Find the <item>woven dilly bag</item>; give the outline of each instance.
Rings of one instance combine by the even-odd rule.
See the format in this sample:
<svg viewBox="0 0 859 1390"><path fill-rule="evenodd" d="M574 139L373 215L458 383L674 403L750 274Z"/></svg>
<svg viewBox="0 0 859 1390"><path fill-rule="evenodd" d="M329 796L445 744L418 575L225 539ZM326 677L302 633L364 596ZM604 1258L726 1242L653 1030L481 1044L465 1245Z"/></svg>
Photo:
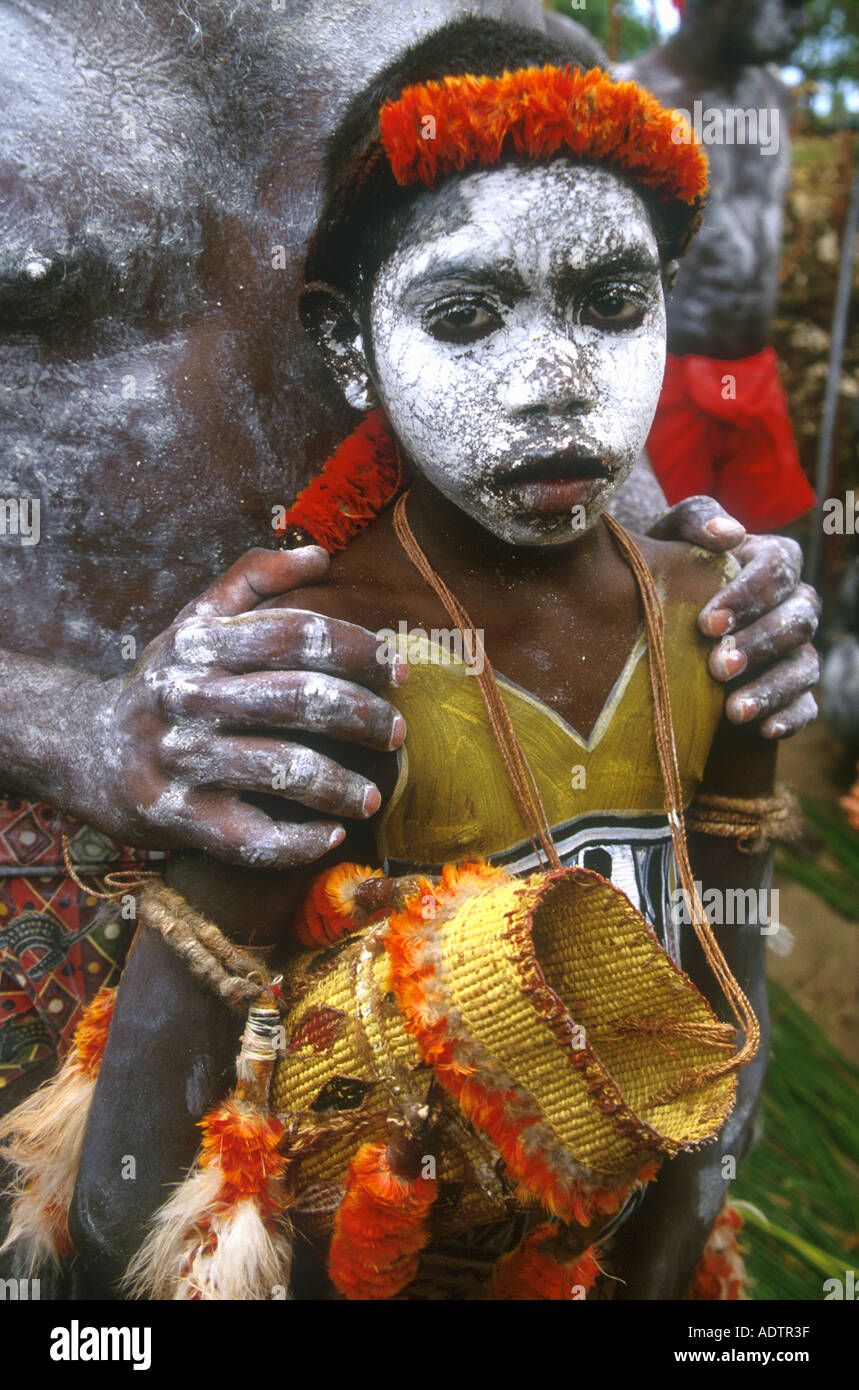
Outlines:
<svg viewBox="0 0 859 1390"><path fill-rule="evenodd" d="M291 1182L312 1227L329 1228L357 1143L385 1137L391 1114L420 1106L435 1081L444 1115L424 1144L440 1179L458 1191L438 1215L437 1230L453 1230L505 1215L511 1193L565 1220L583 1223L619 1207L643 1172L664 1156L698 1146L714 1136L731 1111L737 1075L721 1066L733 1051L734 1029L718 1022L708 1003L662 948L653 930L622 892L594 872L577 868L539 873L524 881L485 868L464 866L437 883L418 879L405 906L335 945L297 958L287 976L289 991L303 993L285 1017L286 1049L272 1080L272 1106L299 1140ZM301 1135L335 1113L343 1118L341 1134L302 1155Z"/></svg>

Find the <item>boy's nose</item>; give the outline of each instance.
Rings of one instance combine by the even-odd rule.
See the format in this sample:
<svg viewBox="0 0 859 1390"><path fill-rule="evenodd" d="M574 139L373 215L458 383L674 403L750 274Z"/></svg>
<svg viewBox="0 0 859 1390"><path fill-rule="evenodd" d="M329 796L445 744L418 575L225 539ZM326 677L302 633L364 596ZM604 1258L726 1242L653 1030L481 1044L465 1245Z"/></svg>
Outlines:
<svg viewBox="0 0 859 1390"><path fill-rule="evenodd" d="M532 343L532 350L519 357L503 391L502 404L510 414L522 417L586 413L594 404L595 394L589 373L580 353L566 339L552 334Z"/></svg>

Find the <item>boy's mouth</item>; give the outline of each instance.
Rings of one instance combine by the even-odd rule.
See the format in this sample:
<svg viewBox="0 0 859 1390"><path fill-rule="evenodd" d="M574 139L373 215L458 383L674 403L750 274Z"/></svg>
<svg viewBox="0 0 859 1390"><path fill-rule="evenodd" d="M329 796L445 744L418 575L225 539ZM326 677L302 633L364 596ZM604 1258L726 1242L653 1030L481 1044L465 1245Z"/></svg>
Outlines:
<svg viewBox="0 0 859 1390"><path fill-rule="evenodd" d="M514 495L526 511L543 515L551 515L566 512L577 506L587 506L596 492L600 482L610 478L612 474L600 458L577 449L571 449L558 453L525 456L518 466L499 479L503 487Z"/></svg>

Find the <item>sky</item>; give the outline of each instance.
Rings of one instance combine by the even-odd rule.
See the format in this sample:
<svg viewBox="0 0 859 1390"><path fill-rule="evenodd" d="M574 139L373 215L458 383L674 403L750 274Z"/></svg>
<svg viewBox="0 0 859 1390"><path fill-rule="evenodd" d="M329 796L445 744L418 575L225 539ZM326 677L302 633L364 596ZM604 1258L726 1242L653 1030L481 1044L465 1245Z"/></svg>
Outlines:
<svg viewBox="0 0 859 1390"><path fill-rule="evenodd" d="M656 10L657 14L657 19L662 31L666 35L677 27L679 20L678 14L671 0L657 0ZM648 0L633 0L633 8L645 19L650 20L651 7Z"/></svg>

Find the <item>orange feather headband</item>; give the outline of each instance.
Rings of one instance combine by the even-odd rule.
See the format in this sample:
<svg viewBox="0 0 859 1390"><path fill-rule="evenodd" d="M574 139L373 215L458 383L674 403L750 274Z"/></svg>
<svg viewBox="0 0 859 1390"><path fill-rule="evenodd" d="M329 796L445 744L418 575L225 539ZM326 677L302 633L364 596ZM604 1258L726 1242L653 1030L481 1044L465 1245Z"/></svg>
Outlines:
<svg viewBox="0 0 859 1390"><path fill-rule="evenodd" d="M634 82L616 82L598 68L585 71L548 65L505 72L501 77L461 75L411 86L381 108L379 118L380 138L396 182L405 187L421 182L431 189L443 175L475 165L494 165L508 152L543 160L567 149L575 157L603 162L623 171L655 193L661 202L678 201L691 205L701 198L707 190L707 159L702 149L683 132L683 139L678 139L679 118Z"/></svg>

